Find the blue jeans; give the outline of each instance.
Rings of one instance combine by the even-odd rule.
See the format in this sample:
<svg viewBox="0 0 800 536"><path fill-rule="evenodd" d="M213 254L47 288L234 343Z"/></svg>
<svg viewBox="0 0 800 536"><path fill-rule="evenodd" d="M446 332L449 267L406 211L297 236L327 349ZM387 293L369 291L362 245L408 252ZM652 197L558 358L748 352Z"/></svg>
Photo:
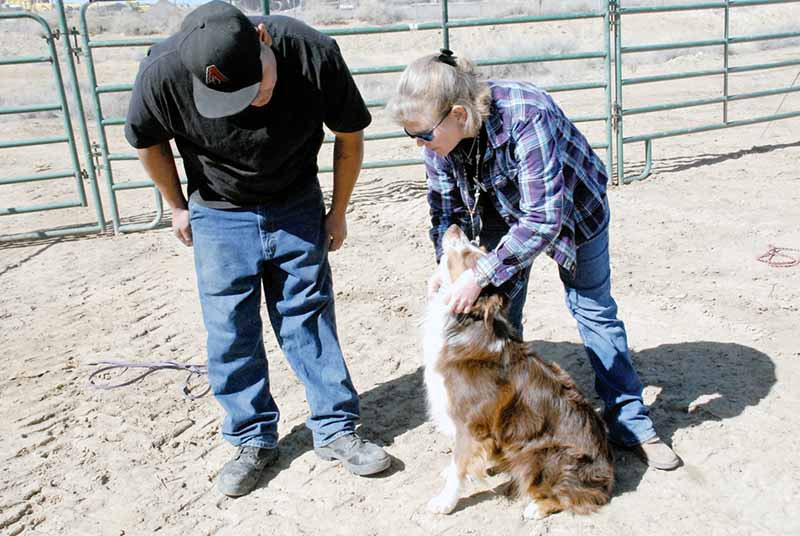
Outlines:
<svg viewBox="0 0 800 536"><path fill-rule="evenodd" d="M264 292L269 318L278 341L291 367L304 385L311 412L307 425L312 432L315 446L322 446L345 434L352 432L359 417L359 402L341 351L336 330L331 273L327 257L328 238L324 230L324 202L318 182L313 180L313 185L286 200L264 204L254 208L225 210L209 208L195 202L189 203L196 272L203 317L208 334L207 342L209 383L216 398L226 412L222 430L223 437L235 445L245 444L265 448L276 447L279 410L271 395L260 311L262 288Z"/></svg>
<svg viewBox="0 0 800 536"><path fill-rule="evenodd" d="M642 384L630 357L624 323L617 318L617 306L611 294L608 231L608 222L595 235L577 248L577 269L574 275L559 266L559 275L564 286L567 307L577 322L579 332L595 374L595 389L605 405L604 417L608 425L611 441L626 446L637 445L656 436L649 412L642 399ZM481 243L491 251L508 231L508 226L501 222L490 218L484 225L481 235ZM518 293L509 306L509 318L522 335L522 311L526 298L527 283L530 273L530 267L517 276L525 279L525 290Z"/></svg>

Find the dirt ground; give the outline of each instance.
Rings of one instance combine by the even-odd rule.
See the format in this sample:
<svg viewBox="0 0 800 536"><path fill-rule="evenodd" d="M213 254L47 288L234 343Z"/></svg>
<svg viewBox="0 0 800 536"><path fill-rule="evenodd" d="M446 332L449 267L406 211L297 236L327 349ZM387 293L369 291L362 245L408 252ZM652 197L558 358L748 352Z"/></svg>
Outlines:
<svg viewBox="0 0 800 536"><path fill-rule="evenodd" d="M674 535L800 535L800 461L791 453L800 429L800 352L798 345L800 268L773 268L756 260L771 245L800 249L800 119L655 141L655 171L648 180L610 189L613 287L656 427L686 463L673 473L650 470L628 452L616 451L616 489L610 504L588 518L561 513L539 522L522 521L523 502L512 502L489 488L473 486L450 516L429 515L424 505L442 483L438 474L448 459L451 444L426 421L418 325L424 306L425 281L433 265L420 167L365 171L354 193L346 247L331 255L340 339L362 403L362 433L385 446L394 459L388 472L368 479L350 475L339 465L319 460L312 451L304 393L266 326L272 388L280 409L281 458L250 495L235 500L218 495L213 480L234 449L220 438L221 410L211 395L190 402L180 395L184 373L160 372L126 388L96 391L85 384L100 359L205 363L205 338L195 286L191 250L180 245L166 224L144 233L95 235L0 243L0 437L0 533L4 535L302 535ZM525 316L525 339L534 340L541 354L565 368L594 402L593 377L574 324L565 307L555 264L543 256L534 265ZM87 209L2 219L0 233L93 221ZM37 183L0 190L0 207L43 201L59 189ZM26 174L29 164L47 166L41 147L0 157L2 175ZM126 196L125 221L146 221L152 217L152 193L142 192ZM28 119L0 124L2 138L31 136L50 119ZM751 60L799 57L796 48L754 51ZM641 170L641 144L625 147L629 174ZM716 81L683 85L695 98L720 89ZM781 97L747 103L753 113L773 113ZM741 91L763 87L769 80L753 75L738 79ZM702 55L669 60L676 69L702 65ZM663 103L672 89L650 89L649 99ZM663 72L664 64L637 66L641 75ZM654 127L681 125L676 113ZM707 120L712 112L694 108L692 119ZM783 71L781 85L789 85L796 71ZM798 109L797 101L787 100L782 111ZM386 159L411 150L389 149Z"/></svg>

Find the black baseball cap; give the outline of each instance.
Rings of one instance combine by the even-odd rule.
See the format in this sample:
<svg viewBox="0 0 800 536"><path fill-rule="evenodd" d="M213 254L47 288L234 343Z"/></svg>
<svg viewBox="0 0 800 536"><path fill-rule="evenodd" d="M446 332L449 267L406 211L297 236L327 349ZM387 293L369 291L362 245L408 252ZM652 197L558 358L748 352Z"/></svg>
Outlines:
<svg viewBox="0 0 800 536"><path fill-rule="evenodd" d="M226 2L215 0L199 7L187 15L181 26L181 31L184 35L180 42L179 52L182 63L192 74L194 103L200 114L211 119L233 115L245 109L257 95L262 77L261 46L257 31L252 22L239 10Z"/></svg>

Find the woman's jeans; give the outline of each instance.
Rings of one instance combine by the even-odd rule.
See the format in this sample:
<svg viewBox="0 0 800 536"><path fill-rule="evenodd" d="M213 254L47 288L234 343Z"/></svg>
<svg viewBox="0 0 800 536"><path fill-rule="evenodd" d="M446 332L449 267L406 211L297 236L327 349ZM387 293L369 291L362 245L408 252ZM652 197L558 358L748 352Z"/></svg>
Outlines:
<svg viewBox="0 0 800 536"><path fill-rule="evenodd" d="M215 396L226 412L222 436L235 445L245 444L265 448L276 447L279 410L271 395L260 310L262 287L271 324L285 356L297 376L303 382L311 414L306 424L312 432L315 446L323 446L340 436L353 431L359 415L359 401L341 352L336 330L331 273L327 258L328 237L324 230L324 204L318 181L290 199L264 204L254 208L221 210L190 202L190 213L197 280L204 321L208 334L207 343L209 382Z"/></svg>
<svg viewBox="0 0 800 536"><path fill-rule="evenodd" d="M559 274L564 286L567 307L577 322L579 332L595 374L595 389L605 405L604 417L609 427L611 441L626 446L637 445L656 436L649 412L642 399L642 384L630 357L625 329L622 321L617 318L617 306L611 295L608 231L608 222L595 235L577 248L577 269L574 275L559 266ZM508 226L499 217L486 219L481 235L481 244L492 250L508 231ZM517 277L525 278L525 288L513 298L509 308L510 319L522 335L522 310L526 299L527 283L530 273L530 267Z"/></svg>

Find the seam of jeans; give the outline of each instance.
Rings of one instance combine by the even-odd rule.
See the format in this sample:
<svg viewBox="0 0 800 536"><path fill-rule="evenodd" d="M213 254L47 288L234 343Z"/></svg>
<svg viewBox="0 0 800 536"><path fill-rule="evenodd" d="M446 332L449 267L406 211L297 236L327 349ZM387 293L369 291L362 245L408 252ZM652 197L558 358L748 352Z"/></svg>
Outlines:
<svg viewBox="0 0 800 536"><path fill-rule="evenodd" d="M261 244L263 259L268 260L269 258L268 248L267 248L269 237L269 233L266 227L268 227L267 215L264 206L259 206L256 213L256 224L259 236L259 240Z"/></svg>
<svg viewBox="0 0 800 536"><path fill-rule="evenodd" d="M243 446L247 446L260 448L265 449L273 449L277 448L277 439L273 440L272 442L259 439L253 439L245 442L233 445L238 447Z"/></svg>

